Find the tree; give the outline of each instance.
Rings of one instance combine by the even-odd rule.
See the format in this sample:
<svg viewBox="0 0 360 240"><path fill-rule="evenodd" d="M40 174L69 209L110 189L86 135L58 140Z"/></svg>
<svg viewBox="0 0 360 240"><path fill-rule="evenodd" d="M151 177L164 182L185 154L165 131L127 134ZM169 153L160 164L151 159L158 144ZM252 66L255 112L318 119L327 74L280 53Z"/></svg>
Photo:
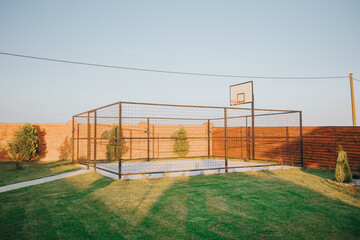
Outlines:
<svg viewBox="0 0 360 240"><path fill-rule="evenodd" d="M31 126L29 123L25 123L19 130L15 132L13 137L8 144L9 148L9 152L13 159L16 163L16 169L22 169L23 163L26 161L34 161L39 159L38 140L37 132L35 127Z"/></svg>
<svg viewBox="0 0 360 240"><path fill-rule="evenodd" d="M187 138L187 134L185 129L182 125L178 130L173 133L171 137L174 141L173 148L174 153L178 155L180 157L184 157L188 154L189 150L189 143Z"/></svg>
<svg viewBox="0 0 360 240"><path fill-rule="evenodd" d="M58 148L59 154L59 159L69 160L71 158L72 150L72 144L71 139L73 138L68 138L68 136L67 135L63 142L59 149Z"/></svg>
<svg viewBox="0 0 360 240"><path fill-rule="evenodd" d="M119 130L118 126L114 125L113 126L108 135L109 141L107 145L107 159L111 160L115 160L120 158L120 152L122 157L125 154L126 150L125 141L123 140L123 136L122 132L120 132L121 136L121 139L119 139Z"/></svg>
<svg viewBox="0 0 360 240"><path fill-rule="evenodd" d="M337 182L346 183L351 182L352 180L352 176L350 168L348 162L347 153L343 150L342 146L339 145L339 149L336 167L335 172L335 178Z"/></svg>

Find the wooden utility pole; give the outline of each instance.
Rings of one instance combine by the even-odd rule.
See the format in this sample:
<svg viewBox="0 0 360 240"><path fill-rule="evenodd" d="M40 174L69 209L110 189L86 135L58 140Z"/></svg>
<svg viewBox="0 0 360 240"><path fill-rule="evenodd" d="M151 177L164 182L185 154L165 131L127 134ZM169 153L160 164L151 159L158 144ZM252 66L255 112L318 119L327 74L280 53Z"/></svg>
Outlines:
<svg viewBox="0 0 360 240"><path fill-rule="evenodd" d="M350 78L350 84L351 96L352 110L352 114L353 126L356 126L356 117L355 106L354 95L353 82L353 78L352 73L349 74Z"/></svg>

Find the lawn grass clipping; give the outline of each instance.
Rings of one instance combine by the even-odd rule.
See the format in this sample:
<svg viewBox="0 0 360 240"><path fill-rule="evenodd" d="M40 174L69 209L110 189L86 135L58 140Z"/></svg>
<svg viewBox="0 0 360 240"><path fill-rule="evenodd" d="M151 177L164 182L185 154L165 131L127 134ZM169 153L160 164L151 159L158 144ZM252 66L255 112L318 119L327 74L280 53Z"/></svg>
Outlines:
<svg viewBox="0 0 360 240"><path fill-rule="evenodd" d="M0 214L0 236L4 239L154 239L260 239L264 238L277 239L357 239L360 231L360 195L336 184L332 184L329 180L333 173L321 170L294 170L262 171L245 173L159 179L146 181L142 180L125 182L115 181L95 173L90 173L31 187L0 194L1 209Z"/></svg>
<svg viewBox="0 0 360 240"><path fill-rule="evenodd" d="M23 166L24 170L16 170L14 162L0 162L0 186L3 186L16 183L32 180L40 178L47 177L67 172L74 171L80 169L78 166L72 165L70 161L66 161L60 160L61 161L47 162L25 162Z"/></svg>

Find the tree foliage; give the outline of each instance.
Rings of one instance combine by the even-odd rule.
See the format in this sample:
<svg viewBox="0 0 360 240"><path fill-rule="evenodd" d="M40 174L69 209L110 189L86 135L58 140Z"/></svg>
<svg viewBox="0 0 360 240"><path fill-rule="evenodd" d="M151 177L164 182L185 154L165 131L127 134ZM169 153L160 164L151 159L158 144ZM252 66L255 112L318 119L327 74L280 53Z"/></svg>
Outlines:
<svg viewBox="0 0 360 240"><path fill-rule="evenodd" d="M176 154L180 157L184 157L188 154L189 150L189 142L187 138L187 134L185 129L182 125L178 130L173 133L171 137L174 141L173 148L174 153Z"/></svg>
<svg viewBox="0 0 360 240"><path fill-rule="evenodd" d="M17 169L22 169L23 163L26 161L34 161L39 159L38 138L36 128L32 126L28 123L25 123L19 130L15 132L13 137L8 144L9 148L9 152L16 164Z"/></svg>
<svg viewBox="0 0 360 240"><path fill-rule="evenodd" d="M123 140L123 136L122 132L120 132L121 136L121 139L119 139L119 127L115 125L114 124L107 137L109 140L108 144L107 145L107 159L111 160L115 160L120 158L120 154L121 152L121 156L125 154L126 150L125 141Z"/></svg>
<svg viewBox="0 0 360 240"><path fill-rule="evenodd" d="M109 130L107 130L102 133L100 138L105 139L111 138L110 137L110 132L112 131Z"/></svg>
<svg viewBox="0 0 360 240"><path fill-rule="evenodd" d="M347 153L343 150L342 146L339 146L339 150L336 167L335 172L335 178L337 182L346 183L351 182L352 180L352 176L350 168L348 162Z"/></svg>

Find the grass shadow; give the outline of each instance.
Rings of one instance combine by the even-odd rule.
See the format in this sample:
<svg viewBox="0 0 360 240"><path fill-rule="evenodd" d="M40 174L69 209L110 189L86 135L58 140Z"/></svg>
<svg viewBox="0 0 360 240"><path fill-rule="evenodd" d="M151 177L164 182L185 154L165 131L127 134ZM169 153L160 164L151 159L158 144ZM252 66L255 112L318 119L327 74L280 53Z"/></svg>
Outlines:
<svg viewBox="0 0 360 240"><path fill-rule="evenodd" d="M22 229L12 239L34 238L39 239L186 239L261 239L265 238L286 239L357 239L360 231L360 208L332 198L306 187L287 180L289 176L295 179L308 178L312 176L300 171L285 170L283 171L270 171L173 178L150 180L136 180L128 182L114 181L95 173L89 173L28 188L0 194L1 209L0 214L0 236L6 236L17 228ZM5 219L11 212L19 217L6 223ZM18 225L10 223L18 221ZM333 188L328 191L338 191Z"/></svg>
<svg viewBox="0 0 360 240"><path fill-rule="evenodd" d="M174 183L171 188L165 191L149 213L139 225L136 233L139 239L150 239L156 237L160 239L174 238L181 239L258 239L266 238L303 239L313 238L332 239L357 239L360 228L360 209L337 199L334 199L306 187L287 181L270 171L248 173L191 177L187 180Z"/></svg>

